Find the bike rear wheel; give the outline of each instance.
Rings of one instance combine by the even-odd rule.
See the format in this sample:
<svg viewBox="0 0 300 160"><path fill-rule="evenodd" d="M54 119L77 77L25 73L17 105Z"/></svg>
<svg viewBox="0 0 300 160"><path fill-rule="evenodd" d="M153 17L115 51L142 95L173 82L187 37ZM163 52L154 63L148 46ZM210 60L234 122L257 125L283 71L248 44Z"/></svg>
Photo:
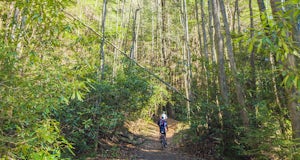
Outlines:
<svg viewBox="0 0 300 160"><path fill-rule="evenodd" d="M166 137L163 135L161 135L160 139L161 145L162 150L163 149L167 147Z"/></svg>

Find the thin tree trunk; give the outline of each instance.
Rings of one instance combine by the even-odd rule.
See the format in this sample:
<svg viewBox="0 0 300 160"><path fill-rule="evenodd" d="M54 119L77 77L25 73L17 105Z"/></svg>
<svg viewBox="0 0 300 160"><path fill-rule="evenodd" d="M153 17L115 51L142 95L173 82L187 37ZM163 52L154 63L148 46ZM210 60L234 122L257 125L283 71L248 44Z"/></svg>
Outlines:
<svg viewBox="0 0 300 160"><path fill-rule="evenodd" d="M233 20L232 25L232 29L233 33L235 33L235 29L236 23L235 24L236 18L236 14L238 18L238 13L237 12L239 11L238 4L238 0L235 0L235 4L234 9L233 18L232 22Z"/></svg>
<svg viewBox="0 0 300 160"><path fill-rule="evenodd" d="M105 26L106 16L106 12L107 0L104 0L103 2L102 19L101 30L103 37L102 35L102 39L100 47L101 63L100 71L101 73L101 78L99 79L103 80L104 79L105 65L105 56L104 52L105 36Z"/></svg>
<svg viewBox="0 0 300 160"><path fill-rule="evenodd" d="M209 86L210 94L210 100L214 101L218 101L217 99L218 87L217 82L218 84L217 71L217 67L215 67L217 63L217 57L215 49L216 49L214 37L213 35L215 34L213 28L214 28L213 23L213 15L212 11L213 11L212 5L212 1L210 0L209 0L207 4L208 6L208 27L210 50L210 55L211 61L210 59L211 65L211 71L209 71L213 74L210 77L210 82L213 84Z"/></svg>
<svg viewBox="0 0 300 160"><path fill-rule="evenodd" d="M238 31L237 30L238 35L239 35L243 34L241 32L241 26L240 17L240 13L239 0L236 0L235 5L237 23L237 27ZM242 46L242 42L240 40L238 43L238 53L241 53Z"/></svg>
<svg viewBox="0 0 300 160"><path fill-rule="evenodd" d="M133 50L135 51L135 54L136 60L140 60L139 59L140 54L137 53L139 53L138 49L139 49L138 43L139 45L139 33L141 33L142 38L143 36L144 31L139 29L143 29L139 27L141 26L140 25L142 24L142 20L143 20L141 17L142 14L143 16L143 9L142 11L141 9L140 14L137 14L136 21L138 22L140 22L136 24L136 32L135 47L137 49ZM138 3L138 8L140 9L144 7L140 5L142 5L143 4ZM143 46L140 47L142 51L144 48ZM144 53L143 51L142 53Z"/></svg>
<svg viewBox="0 0 300 160"><path fill-rule="evenodd" d="M269 23L267 17L266 8L264 2L264 0L257 0L257 1L259 8L260 14L260 18L264 28L266 34L268 35L269 33Z"/></svg>
<svg viewBox="0 0 300 160"><path fill-rule="evenodd" d="M162 39L162 35L161 32L162 32L160 21L161 23L161 17L160 17L161 15L160 0L157 0L156 2L157 14L156 29L156 47L159 52L160 53L155 55L157 55L157 61L161 62L161 58L160 60L162 53L161 54L162 49L161 51L162 46L161 42L160 41L158 41Z"/></svg>
<svg viewBox="0 0 300 160"><path fill-rule="evenodd" d="M244 96L244 92L242 87L238 79L237 74L237 69L234 57L232 43L231 36L227 19L224 2L223 0L219 0L220 4L221 14L222 12L225 29L226 35L226 46L229 58L231 68L231 72L232 72L235 85L235 90L237 98L238 101L241 107L240 109L241 117L243 121L244 126L248 126L249 122L249 119L247 114Z"/></svg>
<svg viewBox="0 0 300 160"><path fill-rule="evenodd" d="M130 0L130 5L128 13L128 16L127 21L128 19L127 27L125 27L126 29L127 30L125 35L130 31L128 31L130 28L130 21L132 13L132 7L133 9L132 4L133 6L132 1L134 0ZM121 47L125 49L125 52L127 52L128 48L127 49L128 41L127 43L129 36L125 36L124 38L125 38L123 42L123 47ZM125 0L124 3L126 3Z"/></svg>
<svg viewBox="0 0 300 160"><path fill-rule="evenodd" d="M19 9L17 6L13 6L16 8L14 8L14 12L12 22L11 29L11 33L10 37L11 35L11 40L15 41L16 39L17 38L15 33L17 28L18 28L18 19L20 10Z"/></svg>
<svg viewBox="0 0 300 160"><path fill-rule="evenodd" d="M278 13L280 9L281 1L282 0L270 0L271 10L272 8L272 14L275 20L278 18Z"/></svg>
<svg viewBox="0 0 300 160"><path fill-rule="evenodd" d="M140 9L141 8L139 8L135 10L134 18L133 19L132 34L132 44L130 52L130 57L131 59L135 59L135 54L134 56L135 51L133 50L135 50L136 38L137 34L136 36L136 22L137 14Z"/></svg>
<svg viewBox="0 0 300 160"><path fill-rule="evenodd" d="M186 57L187 64L186 65L186 72L185 83L186 95L187 99L191 100L191 80L192 76L191 65L191 55L189 47L189 39L188 24L187 9L186 4L186 0L183 0L182 5L183 16L184 36L185 37L184 42L185 49ZM190 111L191 113L190 105L190 101L187 101L187 117L189 121L190 119Z"/></svg>
<svg viewBox="0 0 300 160"><path fill-rule="evenodd" d="M250 90L251 96L254 101L256 100L256 76L255 59L255 53L253 49L250 54L250 61L251 71ZM250 20L250 37L251 39L254 38L254 22L252 6L252 0L249 0L249 4Z"/></svg>
<svg viewBox="0 0 300 160"><path fill-rule="evenodd" d="M202 24L201 22L202 30L202 32L203 36L202 35L203 41L203 47L205 58L206 59L205 62L204 66L206 78L206 86L207 84L206 89L207 102L208 104L210 94L209 91L210 93L209 87L211 83L210 82L209 65L210 65L209 61L210 62L208 54L208 43L206 30L205 23L206 22L205 19L204 4L203 0L200 1L201 15Z"/></svg>
<svg viewBox="0 0 300 160"><path fill-rule="evenodd" d="M210 0L208 0L208 10L209 16L208 21L209 19L208 23L209 27L208 28L209 35L211 47L210 50L211 48L210 52L211 50L211 58L212 60L210 61L215 62L216 62L216 56L215 47L214 38L213 34L214 36L213 25L213 15L212 10L213 12L212 5L212 1Z"/></svg>
<svg viewBox="0 0 300 160"><path fill-rule="evenodd" d="M162 34L161 41L162 47L161 45L162 49L161 47L162 56L163 66L166 66L167 62L166 61L166 24L167 20L166 17L167 19L166 14L166 4L167 0L161 0L161 5L162 13L161 11L162 16L161 14L162 18Z"/></svg>
<svg viewBox="0 0 300 160"><path fill-rule="evenodd" d="M13 15L14 17L14 12L15 4L16 3L12 2L9 7L9 12L6 22L5 36L5 40L6 42L11 41L12 36L11 38L11 36L12 32L9 31L12 31L8 28L12 25L13 25L14 20ZM11 22L9 21L12 20Z"/></svg>
<svg viewBox="0 0 300 160"><path fill-rule="evenodd" d="M202 39L203 37L203 41L204 45L203 43L204 54L207 61L209 62L208 51L208 47L207 38L205 23L206 21L205 20L204 5L203 0L201 0L200 3L201 12L201 16L202 24L201 22L202 28L202 32L203 34Z"/></svg>
<svg viewBox="0 0 300 160"><path fill-rule="evenodd" d="M151 26L152 30L151 34L152 32L151 45L151 53L154 53L155 45L155 22L154 13L152 12L151 16ZM156 3L152 1L152 10L153 12L154 10L155 12L156 7L153 6L156 6ZM153 61L154 57L151 57L150 65L153 65ZM152 56L154 56L153 54ZM157 12L157 9L156 11Z"/></svg>
<svg viewBox="0 0 300 160"><path fill-rule="evenodd" d="M102 40L100 46L101 65L100 68L101 77L99 78L99 82L100 81L104 80L105 64L105 55L104 51L105 37L105 28L106 14L107 0L105 0L103 1L102 18L101 30L102 36ZM95 145L94 147L95 153L98 149L98 139L100 130L99 126L97 126L96 131L95 130L96 134L94 141L95 139ZM101 101L102 101L100 97L99 99L97 99L95 107L100 107ZM98 121L97 113L96 113L94 114L93 115L93 119L96 124Z"/></svg>
<svg viewBox="0 0 300 160"><path fill-rule="evenodd" d="M202 46L201 33L200 29L199 14L198 9L199 11L198 7L198 3L197 0L195 0L195 11L197 23L197 32L199 44L200 52L200 56L202 56L202 52L204 52L204 49L203 51Z"/></svg>
<svg viewBox="0 0 300 160"><path fill-rule="evenodd" d="M217 0L212 0L213 14L214 21L215 37L215 43L217 54L219 74L219 85L222 98L222 100L223 104L227 105L229 104L228 91L228 87L226 81L225 65L223 49L224 47L223 41L223 37L221 33L220 20L219 10L217 4Z"/></svg>
<svg viewBox="0 0 300 160"><path fill-rule="evenodd" d="M121 26L122 28L123 22L122 24L123 20L123 9L119 9L120 5L120 0L117 1L118 5L116 6L118 6L117 13L116 11L117 16L115 17L117 17L116 22L116 34L118 31L118 27ZM118 63L117 64L118 55L118 51L115 47L114 50L113 64L112 77L112 82L113 82L116 76ZM120 43L123 33L121 33L119 37L117 39L116 44L119 49ZM119 20L119 14L121 14L121 20ZM118 11L121 10L121 13ZM123 5L121 6L124 6L124 2Z"/></svg>
<svg viewBox="0 0 300 160"><path fill-rule="evenodd" d="M26 9L27 11L27 8L23 8L21 15L20 13L21 20L19 28L19 33L16 40L17 40L18 44L17 43L17 47L16 49L20 56L21 54L22 56L23 48L22 40L21 40L24 35L23 35L25 31L24 31L26 23L27 17L25 11Z"/></svg>

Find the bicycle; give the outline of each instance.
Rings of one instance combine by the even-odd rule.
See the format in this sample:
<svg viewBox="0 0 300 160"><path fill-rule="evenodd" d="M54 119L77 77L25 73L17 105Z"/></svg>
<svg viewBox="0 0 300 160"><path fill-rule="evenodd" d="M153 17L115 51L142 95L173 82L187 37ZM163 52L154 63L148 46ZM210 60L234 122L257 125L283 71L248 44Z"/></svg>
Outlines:
<svg viewBox="0 0 300 160"><path fill-rule="evenodd" d="M167 147L167 143L165 134L162 134L161 132L160 137L160 141L162 150L163 149Z"/></svg>

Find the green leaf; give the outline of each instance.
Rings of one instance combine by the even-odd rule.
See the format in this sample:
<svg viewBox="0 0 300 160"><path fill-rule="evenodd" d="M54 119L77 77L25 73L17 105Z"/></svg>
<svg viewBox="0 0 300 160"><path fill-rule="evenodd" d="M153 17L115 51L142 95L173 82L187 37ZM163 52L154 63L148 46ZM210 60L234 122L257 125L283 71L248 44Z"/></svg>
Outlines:
<svg viewBox="0 0 300 160"><path fill-rule="evenodd" d="M76 96L79 101L83 101L81 92L77 91L76 92Z"/></svg>
<svg viewBox="0 0 300 160"><path fill-rule="evenodd" d="M294 86L297 87L298 85L298 83L299 79L297 75L294 79Z"/></svg>
<svg viewBox="0 0 300 160"><path fill-rule="evenodd" d="M248 49L248 53L251 53L253 51L253 47L254 41L250 41L252 42L250 43Z"/></svg>
<svg viewBox="0 0 300 160"><path fill-rule="evenodd" d="M287 44L283 42L282 45L285 52L288 53L289 52L289 48Z"/></svg>
<svg viewBox="0 0 300 160"><path fill-rule="evenodd" d="M300 93L300 79L298 79L297 85L298 84L297 88ZM300 102L300 99L299 100Z"/></svg>
<svg viewBox="0 0 300 160"><path fill-rule="evenodd" d="M73 91L71 98L71 99L75 99L75 95L76 97L75 93L76 94L75 92L77 91Z"/></svg>
<svg viewBox="0 0 300 160"><path fill-rule="evenodd" d="M257 51L259 54L262 47L262 41L260 39L257 49Z"/></svg>
<svg viewBox="0 0 300 160"><path fill-rule="evenodd" d="M294 55L298 57L299 58L300 58L300 54L296 51L298 50L295 50L291 53Z"/></svg>
<svg viewBox="0 0 300 160"><path fill-rule="evenodd" d="M283 84L287 85L287 83L289 79L289 75L287 75L283 80Z"/></svg>

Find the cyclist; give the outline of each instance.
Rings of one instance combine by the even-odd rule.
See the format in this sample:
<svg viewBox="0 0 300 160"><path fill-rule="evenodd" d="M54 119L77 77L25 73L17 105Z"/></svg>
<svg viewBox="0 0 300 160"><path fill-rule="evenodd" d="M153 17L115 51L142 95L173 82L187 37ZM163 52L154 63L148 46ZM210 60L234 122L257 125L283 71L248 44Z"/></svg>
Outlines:
<svg viewBox="0 0 300 160"><path fill-rule="evenodd" d="M163 113L160 118L160 120L156 123L158 124L161 136L164 136L164 138L167 146L166 137L166 132L168 131L168 127L166 119L167 119L167 117L165 113Z"/></svg>

